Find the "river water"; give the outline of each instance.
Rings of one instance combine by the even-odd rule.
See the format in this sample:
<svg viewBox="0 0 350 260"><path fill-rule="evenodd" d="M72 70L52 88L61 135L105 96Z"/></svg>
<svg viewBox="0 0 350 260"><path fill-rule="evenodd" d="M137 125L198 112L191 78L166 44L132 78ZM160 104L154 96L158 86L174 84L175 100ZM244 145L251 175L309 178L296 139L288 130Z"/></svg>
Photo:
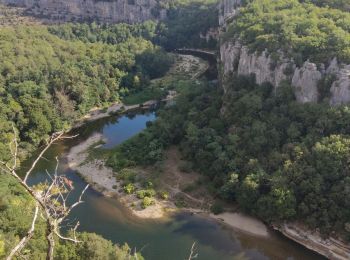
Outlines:
<svg viewBox="0 0 350 260"><path fill-rule="evenodd" d="M272 231L270 237L266 238L257 237L239 232L226 227L216 221L200 216L194 216L188 213L180 213L163 220L145 220L139 219L130 214L129 210L119 203L117 198L106 198L89 188L84 197L85 202L73 211L68 222L65 223L68 227L79 220L81 224L79 230L83 231L94 232L118 244L128 243L131 247L141 251L145 259L158 260L178 260L187 259L193 242L196 242L196 251L200 260L251 259L322 259L321 257L295 243ZM71 197L73 201L86 184L77 173L68 168L63 155L73 146L86 139L94 133L98 132L103 134L107 141L103 148L110 148L121 143L144 129L147 121L155 120L156 116L154 112L145 112L137 114L112 117L92 122L76 130L79 136L73 140L63 141L56 144L47 152L34 171L30 181L36 183L45 179L47 175L44 170L53 171L56 163L54 157L58 156L60 161L59 172L65 175L74 182L75 189Z"/></svg>

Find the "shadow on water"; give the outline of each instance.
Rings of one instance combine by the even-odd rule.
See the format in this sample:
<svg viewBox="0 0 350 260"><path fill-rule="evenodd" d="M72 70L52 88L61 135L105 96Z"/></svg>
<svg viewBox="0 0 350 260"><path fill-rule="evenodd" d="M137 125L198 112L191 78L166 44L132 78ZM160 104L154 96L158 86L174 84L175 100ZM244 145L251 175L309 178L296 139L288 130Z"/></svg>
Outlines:
<svg viewBox="0 0 350 260"><path fill-rule="evenodd" d="M300 246L272 233L270 238L260 238L234 231L210 219L185 213L180 213L163 220L144 220L134 217L129 210L119 203L117 198L107 198L89 188L84 197L85 202L73 211L69 219L65 224L69 229L78 219L80 223L80 231L94 232L116 243L127 243L138 250L142 250L142 254L148 259L157 260L178 260L187 258L194 241L197 245L196 250L199 254L197 259L206 260L247 259L321 259L316 255ZM75 171L68 168L64 158L70 148L86 139L94 133L102 133L106 141L105 148L109 148L119 144L146 128L146 122L156 119L155 112L143 112L145 113L132 114L107 118L89 123L78 129L74 130L71 134L79 134L78 138L59 142L51 147L37 166L30 179L30 183L37 183L47 178L46 170L52 173L56 164L55 158L57 155L60 161L59 168L59 174L66 174L74 183L75 188L72 193L71 200L74 201L86 184ZM30 158L27 163L22 164L24 169L29 166Z"/></svg>

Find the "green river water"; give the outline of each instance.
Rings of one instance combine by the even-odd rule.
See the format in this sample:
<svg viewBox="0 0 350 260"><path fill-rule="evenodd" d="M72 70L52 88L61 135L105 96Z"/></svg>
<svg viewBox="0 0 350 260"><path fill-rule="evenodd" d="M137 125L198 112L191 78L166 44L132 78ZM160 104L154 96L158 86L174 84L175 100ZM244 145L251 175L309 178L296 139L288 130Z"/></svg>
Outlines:
<svg viewBox="0 0 350 260"><path fill-rule="evenodd" d="M84 197L85 203L75 209L66 225L77 220L81 222L80 231L94 232L119 244L126 242L133 248L140 250L146 259L157 260L180 260L187 259L192 243L196 242L196 250L199 260L256 259L324 259L272 230L269 238L257 237L239 232L226 227L215 221L204 217L191 215L190 213L181 212L163 220L144 220L134 217L124 206L119 203L117 198L107 198L89 188ZM146 127L146 122L155 120L156 116L154 112L146 112L132 115L117 116L99 120L88 124L74 131L80 135L73 140L63 141L56 144L49 150L36 168L30 181L35 183L46 178L45 170L53 170L55 166L55 155L60 158L59 172L74 180L75 192L79 193L86 184L77 173L67 167L64 157L65 153L73 146L84 140L94 133L99 131L107 140L104 148L110 148L121 143L139 132ZM76 194L72 194L72 200L76 198Z"/></svg>

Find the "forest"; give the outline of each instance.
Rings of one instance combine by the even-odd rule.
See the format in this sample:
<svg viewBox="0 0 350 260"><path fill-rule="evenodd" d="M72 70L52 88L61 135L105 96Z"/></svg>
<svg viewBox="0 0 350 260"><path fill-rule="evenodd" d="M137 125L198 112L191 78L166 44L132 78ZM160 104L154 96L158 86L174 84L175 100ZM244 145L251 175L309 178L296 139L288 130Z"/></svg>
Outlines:
<svg viewBox="0 0 350 260"><path fill-rule="evenodd" d="M47 25L27 24L4 25L0 29L0 112L0 161L10 161L12 154L9 144L14 138L15 133L19 144L19 158L23 159L38 146L42 147L51 134L58 131L66 131L81 117L94 107L106 107L114 102L127 101L134 95L148 95L152 99L155 93L149 93L148 88L151 80L162 76L168 71L173 62L173 56L164 51L191 44L200 40L203 47L205 42L199 38L198 30L204 31L217 23L215 15L211 15L211 20L199 19L198 23L193 23L195 18L189 14L209 14L213 11L198 2L194 6L202 8L193 10L189 1L171 7L171 18L161 23L150 21L134 25L120 24L73 23ZM34 210L34 202L24 189L12 177L6 176L1 170L0 197L0 258L7 256L12 248L27 233ZM131 251L128 245L115 245L98 235L89 233L78 233L76 237L83 242L77 244L57 239L54 259L143 259L141 255ZM21 253L23 257L34 259L45 259L47 250L46 225L42 219L37 225L34 237ZM186 33L186 37L172 45L178 33ZM176 11L180 5L182 11ZM192 26L184 26L186 22Z"/></svg>
<svg viewBox="0 0 350 260"><path fill-rule="evenodd" d="M350 128L350 111L348 107L333 108L323 104L298 104L289 85L281 86L275 95L270 84L256 85L253 77L239 77L235 76L227 81L232 90L225 100L221 100L221 93L214 87L203 83L202 87L188 86L192 90L178 98L176 105L159 112L159 119L153 123L149 123L147 130L117 147L107 162L116 170L137 164L151 165L164 159L164 150L173 145L179 146L184 158L191 162L190 167L208 177L211 181L208 188L214 195L233 203L237 203L241 209L259 217L269 223L291 220L300 220L312 228L319 228L325 235L335 231L350 240L349 218L350 220L349 188ZM224 117L219 113L223 106L225 110Z"/></svg>
<svg viewBox="0 0 350 260"><path fill-rule="evenodd" d="M261 1L249 1L247 5L241 9L239 14L231 24L223 38L226 39L239 39L253 51L263 52L266 48L270 53L276 53L277 59L279 55L277 51L282 51L285 55L293 58L298 66L308 59L316 63L327 62L334 57L346 63L350 63L350 13L342 9L329 8L325 1L311 1L319 3L321 7L315 5L309 1L300 2L297 0L285 0L279 1L263 0ZM339 3L341 8L341 1L330 1L333 3Z"/></svg>
<svg viewBox="0 0 350 260"><path fill-rule="evenodd" d="M127 95L141 90L147 86L150 79L161 76L168 70L172 63L172 58L160 48L156 46L144 37L153 33L153 23L147 23L143 25L130 26L122 24L109 27L81 24L69 24L49 27L41 26L24 26L0 28L0 57L2 61L0 65L0 159L5 160L8 153L8 144L12 137L12 123L20 134L20 147L22 152L28 151L39 144L52 133L69 128L73 122L86 113L93 107L103 107L114 102L122 100Z"/></svg>
<svg viewBox="0 0 350 260"><path fill-rule="evenodd" d="M275 90L270 84L257 85L254 76L248 77L233 75L223 82L229 90L223 98L222 88L208 81L180 80L174 88L182 90L174 105L163 107L157 111L158 120L147 123L147 129L110 151L107 164L117 171L126 167L138 165L145 166L154 165L164 160L165 150L175 144L180 150L187 167L209 178L208 191L216 198L239 206L240 210L258 217L268 223L279 223L285 221L299 221L314 229L319 229L323 235L336 234L350 241L350 167L350 110L348 106L331 107L325 103L309 104L297 103L291 86L285 82ZM168 5L168 18L159 23L150 21L133 25L121 24L113 25L92 23L49 25L25 25L0 27L0 161L8 161L11 155L8 144L18 132L20 157L24 158L26 154L45 142L53 132L70 129L74 122L94 107L104 107L146 90L152 80L164 76L174 61L167 51L185 47L216 49L218 42L212 38L208 43L200 34L218 26L216 1L177 1ZM344 62L350 63L350 23L349 4L347 0L252 0L247 2L221 40L239 40L250 47L251 51L268 51L276 54L281 51L299 64L309 59L317 63L326 62L335 57ZM18 239L24 236L30 223L34 202L13 178L0 173L0 258L6 255ZM143 259L140 254L132 256L128 245L116 245L96 234L78 233L82 243L74 244L57 240L56 259L126 259ZM40 220L35 235L24 252L29 259L42 259L46 256L45 224Z"/></svg>

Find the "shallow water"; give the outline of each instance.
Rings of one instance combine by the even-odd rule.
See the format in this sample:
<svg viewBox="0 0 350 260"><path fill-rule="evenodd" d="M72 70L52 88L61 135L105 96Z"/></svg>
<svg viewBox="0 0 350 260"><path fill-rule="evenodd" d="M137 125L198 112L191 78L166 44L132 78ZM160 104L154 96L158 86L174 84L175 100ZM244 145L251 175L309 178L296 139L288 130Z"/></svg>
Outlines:
<svg viewBox="0 0 350 260"><path fill-rule="evenodd" d="M142 220L131 215L128 209L121 205L116 198L106 198L89 188L84 197L85 203L74 210L66 224L68 228L77 220L81 221L80 231L94 232L119 244L126 242L132 247L140 250L146 259L159 260L187 259L192 245L196 241L196 251L199 259L207 260L220 259L224 260L229 259L324 259L310 251L272 231L269 238L256 237L233 230L224 226L217 222L201 216L194 216L188 213L180 213L163 220ZM71 147L84 140L97 131L102 133L106 140L105 148L110 148L121 143L144 129L147 121L156 120L155 112L145 112L147 113L118 117L113 117L92 122L75 131L80 134L77 138L56 144L47 153L36 168L30 180L33 183L44 180L47 176L45 172L46 169L52 172L55 166L55 155L60 158L59 172L65 174L74 181L75 189L71 197L73 201L86 184L74 171L68 169L63 156Z"/></svg>

